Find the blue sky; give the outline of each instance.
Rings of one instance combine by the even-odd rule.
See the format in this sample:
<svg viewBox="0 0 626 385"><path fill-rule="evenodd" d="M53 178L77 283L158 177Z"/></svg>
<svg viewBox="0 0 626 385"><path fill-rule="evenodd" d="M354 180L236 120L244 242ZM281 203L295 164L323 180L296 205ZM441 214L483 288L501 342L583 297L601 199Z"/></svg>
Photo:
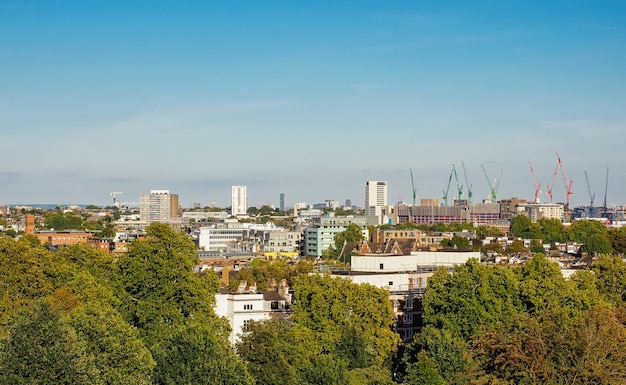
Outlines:
<svg viewBox="0 0 626 385"><path fill-rule="evenodd" d="M247 185L250 205L278 204L280 192L286 193L287 204L335 199L363 205L365 180L388 180L390 203L412 200L410 167L415 177L418 198L440 198L454 163L465 186L460 162L464 162L476 202L487 197L489 189L481 164L492 179L502 170L498 197L533 198L533 187L528 162L532 161L543 202L560 154L568 181L573 180L572 204L589 204L585 170L598 205L604 200L606 168L610 167L607 204L626 204L626 1L314 1L54 1L0 1L0 178L0 203L111 203L110 191L121 191L120 201L138 202L140 193L162 188L178 194L184 207L193 203L230 205L230 185ZM565 201L565 188L559 172L554 187L554 201Z"/></svg>

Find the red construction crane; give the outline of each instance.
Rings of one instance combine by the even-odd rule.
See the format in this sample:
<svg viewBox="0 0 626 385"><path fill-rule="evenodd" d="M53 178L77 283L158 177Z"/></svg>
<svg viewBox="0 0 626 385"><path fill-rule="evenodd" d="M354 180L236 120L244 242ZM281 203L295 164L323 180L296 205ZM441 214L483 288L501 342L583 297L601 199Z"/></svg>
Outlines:
<svg viewBox="0 0 626 385"><path fill-rule="evenodd" d="M558 163L562 176L566 193L566 207L569 208L570 198L570 197L573 193L573 182L570 178L569 184L567 183L567 179L564 170L562 162L558 153L559 152L556 153L557 157Z"/></svg>
<svg viewBox="0 0 626 385"><path fill-rule="evenodd" d="M529 161L530 172L531 172L533 184L534 194L533 202L535 203L539 203L540 185L537 184L536 181L534 170L531 162Z"/></svg>

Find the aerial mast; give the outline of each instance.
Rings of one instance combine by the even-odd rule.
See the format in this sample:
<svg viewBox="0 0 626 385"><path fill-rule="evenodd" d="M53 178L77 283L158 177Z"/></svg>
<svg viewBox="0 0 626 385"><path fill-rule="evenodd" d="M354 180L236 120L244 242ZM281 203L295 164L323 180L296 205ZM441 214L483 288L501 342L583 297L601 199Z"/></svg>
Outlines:
<svg viewBox="0 0 626 385"><path fill-rule="evenodd" d="M535 203L539 203L540 185L537 184L536 181L534 170L531 162L529 160L529 165L533 183L534 195L533 202Z"/></svg>
<svg viewBox="0 0 626 385"><path fill-rule="evenodd" d="M570 197L573 193L573 180L570 179L569 183L568 185L567 180L562 162L558 152L555 154L557 155L558 165L560 169L564 184L564 185L566 192L566 205L568 209L569 207L570 201Z"/></svg>
<svg viewBox="0 0 626 385"><path fill-rule="evenodd" d="M463 161L461 162L467 187L468 203L471 203L472 201L472 194L473 196L472 186L469 181Z"/></svg>

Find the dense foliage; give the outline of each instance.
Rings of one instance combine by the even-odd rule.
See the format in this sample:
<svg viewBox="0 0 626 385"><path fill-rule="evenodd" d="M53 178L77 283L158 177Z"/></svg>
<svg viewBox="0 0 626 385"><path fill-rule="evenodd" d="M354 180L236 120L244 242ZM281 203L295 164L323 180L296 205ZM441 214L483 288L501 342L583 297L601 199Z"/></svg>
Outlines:
<svg viewBox="0 0 626 385"><path fill-rule="evenodd" d="M445 269L438 270L430 281L424 299L424 320L428 325L407 348L404 358L403 378L406 384L620 384L626 383L626 283L626 263L619 257L604 257L593 267L593 271L580 270L569 279L564 278L557 264L546 259L543 254L537 254L524 266L513 268L480 265L475 260L454 268L452 275Z"/></svg>
<svg viewBox="0 0 626 385"><path fill-rule="evenodd" d="M65 247L54 253L26 236L18 240L0 235L0 384L297 384L388 385L395 384L626 384L626 263L619 256L603 256L591 269L578 271L566 280L558 265L539 253L520 267L488 266L475 261L433 273L423 300L425 327L406 348L401 366L397 365L398 336L392 329L394 315L387 291L324 275L310 275L312 264L291 265L284 262L257 262L240 272L240 278L260 283L285 278L296 293L291 317L249 323L235 350L229 345L227 322L215 316L212 306L219 283L215 272L193 273L197 260L194 243L165 225L153 224L147 229L147 239L133 242L128 253L117 258L84 245ZM623 231L604 231L593 224L581 222L565 235L589 242L590 233L608 238L613 249L623 247ZM537 229L520 220L520 231L550 233L557 241L557 223L542 221ZM486 237L498 234L494 228L483 228L480 235Z"/></svg>
<svg viewBox="0 0 626 385"><path fill-rule="evenodd" d="M259 384L382 384L393 384L390 368L400 339L391 329L393 314L387 291L368 285L354 284L345 279L319 275L300 275L293 278L293 285L296 295L292 320L277 318L260 322L251 322L237 347L237 351L248 364L248 368Z"/></svg>
<svg viewBox="0 0 626 385"><path fill-rule="evenodd" d="M224 321L215 316L211 307L218 281L215 276L205 275L201 277L191 271L197 262L194 244L186 236L175 233L167 225L153 224L147 230L148 240L133 242L129 253L116 261L109 255L83 245L64 248L52 253L41 246L0 236L0 288L2 295L0 306L0 384L202 384L215 383L234 384L253 384L245 365L234 353L227 339L228 329Z"/></svg>

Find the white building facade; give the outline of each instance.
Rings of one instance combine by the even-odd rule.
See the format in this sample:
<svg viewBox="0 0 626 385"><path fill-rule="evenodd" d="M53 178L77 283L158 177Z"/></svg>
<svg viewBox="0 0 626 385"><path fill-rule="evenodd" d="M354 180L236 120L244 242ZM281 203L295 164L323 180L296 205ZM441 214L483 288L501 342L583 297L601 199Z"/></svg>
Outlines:
<svg viewBox="0 0 626 385"><path fill-rule="evenodd" d="M365 212L366 216L377 216L381 221L384 214L383 212L384 207L387 206L387 181L366 181L365 186Z"/></svg>
<svg viewBox="0 0 626 385"><path fill-rule="evenodd" d="M218 316L225 317L228 321L231 328L231 333L229 339L230 343L234 346L243 330L244 326L252 320L259 321L269 318L270 314L265 311L265 302L263 294L256 294L246 293L244 294L216 294L215 312Z"/></svg>
<svg viewBox="0 0 626 385"><path fill-rule="evenodd" d="M248 207L247 188L246 186L232 186L231 203L231 215L233 216L242 215L246 215Z"/></svg>
<svg viewBox="0 0 626 385"><path fill-rule="evenodd" d="M169 190L151 190L150 194L140 194L140 218L148 225L154 222L169 223L171 218L171 205L172 199Z"/></svg>

